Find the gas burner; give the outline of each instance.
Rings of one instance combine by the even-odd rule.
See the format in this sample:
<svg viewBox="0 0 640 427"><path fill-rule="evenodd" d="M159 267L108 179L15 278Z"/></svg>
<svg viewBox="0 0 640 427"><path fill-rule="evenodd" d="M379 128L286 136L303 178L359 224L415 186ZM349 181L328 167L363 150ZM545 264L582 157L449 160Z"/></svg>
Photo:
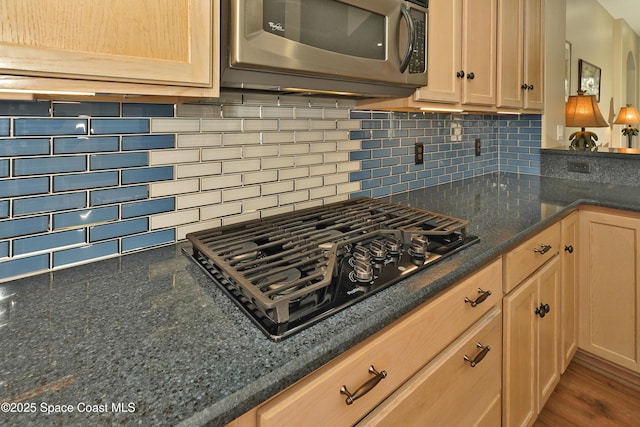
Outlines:
<svg viewBox="0 0 640 427"><path fill-rule="evenodd" d="M291 335L389 286L478 241L476 236L466 235L467 221L423 210L369 198L359 198L188 234L187 238L193 245L192 257L224 292L240 307L265 334L275 341Z"/></svg>

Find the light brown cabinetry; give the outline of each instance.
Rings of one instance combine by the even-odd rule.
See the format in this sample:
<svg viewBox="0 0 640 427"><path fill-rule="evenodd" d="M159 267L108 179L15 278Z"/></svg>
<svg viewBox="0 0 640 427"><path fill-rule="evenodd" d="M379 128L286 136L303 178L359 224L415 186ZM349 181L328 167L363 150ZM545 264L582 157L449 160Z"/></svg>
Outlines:
<svg viewBox="0 0 640 427"><path fill-rule="evenodd" d="M493 106L496 100L496 35L497 7L496 0L430 0L429 11L428 85L417 90L415 94L415 101L435 101L439 102Z"/></svg>
<svg viewBox="0 0 640 427"><path fill-rule="evenodd" d="M78 2L74 0L5 0L0 10L0 55L3 59L0 71L0 89L39 92L79 92L184 96L218 96L219 71L219 0L110 0Z"/></svg>
<svg viewBox="0 0 640 427"><path fill-rule="evenodd" d="M601 209L580 211L579 270L580 293L579 298L579 312L580 320L579 345L581 349L621 366L640 373L640 216L632 213Z"/></svg>
<svg viewBox="0 0 640 427"><path fill-rule="evenodd" d="M498 0L498 29L497 106L519 109L532 110L543 110L544 106L544 0Z"/></svg>
<svg viewBox="0 0 640 427"><path fill-rule="evenodd" d="M560 379L561 338L560 334L561 306L561 265L558 249L558 243L560 239L560 225L556 223L505 256L505 279L525 276L524 280L506 295L503 301L503 333L504 345L503 368L503 426L528 426L532 425L541 409ZM522 252L522 247L528 247L529 251L538 257L530 258L528 253ZM538 259L538 263L532 263L530 259ZM548 261L544 259L549 253L551 257Z"/></svg>
<svg viewBox="0 0 640 427"><path fill-rule="evenodd" d="M579 246L578 243L579 229L578 212L574 212L561 221L561 237L560 254L562 274L561 295L562 308L561 313L561 348L562 352L561 363L561 371L563 374L576 352L578 347L578 255L577 251Z"/></svg>
<svg viewBox="0 0 640 427"><path fill-rule="evenodd" d="M501 303L501 260L497 260L423 305L307 376L271 399L232 422L232 426L249 426L316 425L319 419L326 425L353 425L377 406L480 319L493 307ZM352 403L347 405L346 395L340 392L342 386L352 393L376 376L368 371L372 365L379 372L386 371L386 377ZM485 300L477 305L469 303L489 291ZM467 391L458 390L461 394Z"/></svg>

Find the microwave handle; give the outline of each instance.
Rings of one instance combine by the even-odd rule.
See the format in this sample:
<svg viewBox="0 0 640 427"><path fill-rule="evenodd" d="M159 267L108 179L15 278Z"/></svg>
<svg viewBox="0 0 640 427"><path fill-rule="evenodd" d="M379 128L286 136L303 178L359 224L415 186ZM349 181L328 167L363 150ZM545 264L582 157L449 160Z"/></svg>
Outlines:
<svg viewBox="0 0 640 427"><path fill-rule="evenodd" d="M414 48L414 44L416 36L415 32L415 28L413 20L410 14L409 8L404 4L402 4L400 9L401 13L401 18L404 18L407 24L408 38L409 40L404 58L401 60L400 67L400 72L403 73L405 72L411 60Z"/></svg>

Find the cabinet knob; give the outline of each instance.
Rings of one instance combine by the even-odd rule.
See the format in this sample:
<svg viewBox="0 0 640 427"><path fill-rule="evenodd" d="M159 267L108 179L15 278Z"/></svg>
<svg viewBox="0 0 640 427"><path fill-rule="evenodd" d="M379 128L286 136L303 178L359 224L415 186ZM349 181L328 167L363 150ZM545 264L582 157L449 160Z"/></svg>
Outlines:
<svg viewBox="0 0 640 427"><path fill-rule="evenodd" d="M534 85L528 85L527 89L529 90L533 90L534 89Z"/></svg>
<svg viewBox="0 0 640 427"><path fill-rule="evenodd" d="M521 85L521 89L526 90L528 89L528 85L525 83Z"/></svg>
<svg viewBox="0 0 640 427"><path fill-rule="evenodd" d="M387 374L385 370L378 372L372 364L369 368L369 373L374 375L359 387L352 393L348 391L346 385L343 385L340 389L340 393L347 396L345 400L346 404L349 405L353 404L355 401L365 395L375 387L382 379L386 378Z"/></svg>
<svg viewBox="0 0 640 427"><path fill-rule="evenodd" d="M457 78L462 78L466 75L465 74L464 70L461 70L457 72L456 75Z"/></svg>
<svg viewBox="0 0 640 427"><path fill-rule="evenodd" d="M565 245L564 250L569 253L573 253L574 249L572 245Z"/></svg>
<svg viewBox="0 0 640 427"><path fill-rule="evenodd" d="M535 314L537 314L540 318L544 318L546 315L546 314L550 312L550 308L549 304L545 304L541 303L539 307L535 309Z"/></svg>
<svg viewBox="0 0 640 427"><path fill-rule="evenodd" d="M466 79L472 80L476 77L475 76L473 72L469 73L468 73L466 77L468 78Z"/></svg>
<svg viewBox="0 0 640 427"><path fill-rule="evenodd" d="M467 297L464 298L465 303L470 303L471 307L475 307L484 301L492 294L490 290L485 291L480 288L478 288L478 292L480 295L474 300L472 300Z"/></svg>
<svg viewBox="0 0 640 427"><path fill-rule="evenodd" d="M476 345L476 347L482 350L472 359L466 355L464 355L464 360L470 364L470 367L474 367L478 365L484 358L491 349L489 345L485 346L478 342Z"/></svg>

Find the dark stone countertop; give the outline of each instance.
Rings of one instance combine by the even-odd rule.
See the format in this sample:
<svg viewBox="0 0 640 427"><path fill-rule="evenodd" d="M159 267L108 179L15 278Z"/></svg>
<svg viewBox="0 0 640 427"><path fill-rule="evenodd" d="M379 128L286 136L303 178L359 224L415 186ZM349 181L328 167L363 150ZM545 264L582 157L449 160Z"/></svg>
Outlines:
<svg viewBox="0 0 640 427"><path fill-rule="evenodd" d="M223 425L273 395L496 257L583 202L640 211L639 187L586 183L555 178L497 173L401 194L387 199L470 220L470 232L480 236L481 242L279 343L270 342L180 250L188 244L165 247L6 283L0 286L0 402L19 402L8 409L26 413L0 411L0 424L8 426L42 425ZM117 407L134 411L116 412ZM47 415L44 410L59 411Z"/></svg>

